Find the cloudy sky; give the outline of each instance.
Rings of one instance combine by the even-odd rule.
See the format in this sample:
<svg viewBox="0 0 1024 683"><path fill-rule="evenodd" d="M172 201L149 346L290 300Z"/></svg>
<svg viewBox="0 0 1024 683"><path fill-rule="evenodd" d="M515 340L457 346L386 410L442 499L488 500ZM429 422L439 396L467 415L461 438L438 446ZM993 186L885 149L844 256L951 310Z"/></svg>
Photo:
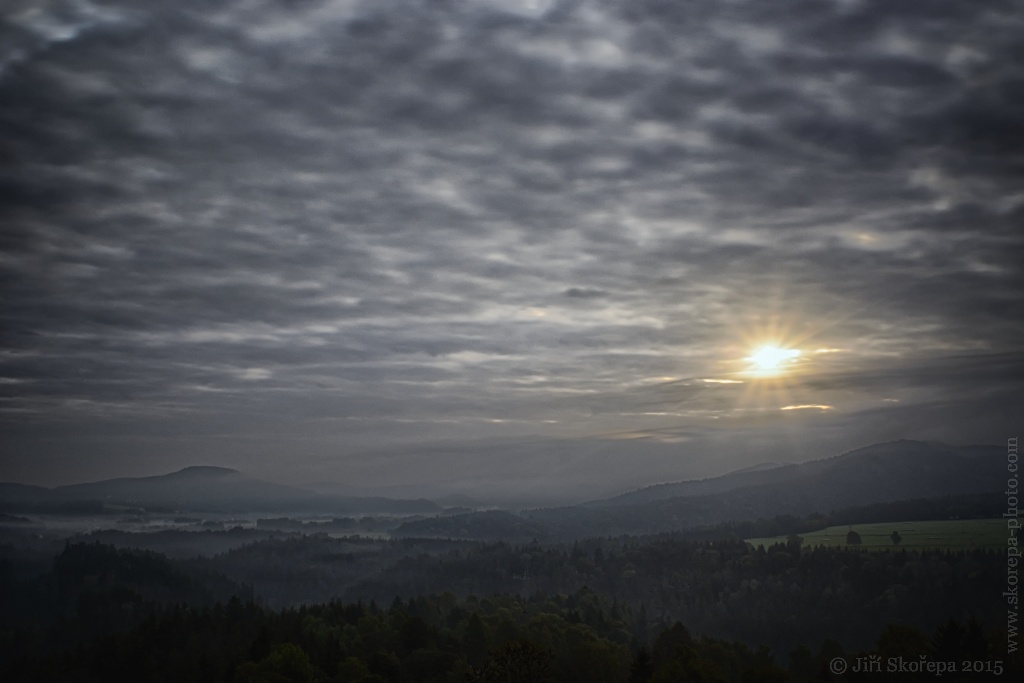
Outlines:
<svg viewBox="0 0 1024 683"><path fill-rule="evenodd" d="M594 491L711 474L770 460L797 461L894 438L1001 444L1020 424L1024 191L1024 2L1009 0L721 0L177 0L5 0L0 21L0 479L45 484L160 473L201 462L293 483L331 480L363 485L427 483L448 491L478 487ZM751 355L763 344L785 350L778 371L759 371Z"/></svg>

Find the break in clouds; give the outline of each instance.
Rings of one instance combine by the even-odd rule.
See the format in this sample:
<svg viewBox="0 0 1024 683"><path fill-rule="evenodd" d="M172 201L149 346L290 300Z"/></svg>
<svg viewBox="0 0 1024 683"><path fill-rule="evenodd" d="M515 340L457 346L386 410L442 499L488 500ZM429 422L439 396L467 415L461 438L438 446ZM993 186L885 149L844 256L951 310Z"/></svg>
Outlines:
<svg viewBox="0 0 1024 683"><path fill-rule="evenodd" d="M545 0L113 2L11 0L0 13L0 393L4 478L45 483L164 471L205 461L294 482L322 477L368 484L430 482L457 488L487 481L597 487L710 474L770 459L800 460L895 437L999 443L1022 411L1010 378L1022 374L1021 235L1024 207L1024 4L1014 1L805 0L728 2ZM770 336L802 349L798 374L771 390L743 377L744 356Z"/></svg>

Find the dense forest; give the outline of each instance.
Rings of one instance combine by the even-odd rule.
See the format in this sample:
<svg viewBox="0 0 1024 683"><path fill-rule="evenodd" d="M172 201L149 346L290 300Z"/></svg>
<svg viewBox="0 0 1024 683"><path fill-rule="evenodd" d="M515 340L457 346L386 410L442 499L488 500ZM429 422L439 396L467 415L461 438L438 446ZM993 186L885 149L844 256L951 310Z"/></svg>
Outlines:
<svg viewBox="0 0 1024 683"><path fill-rule="evenodd" d="M97 544L71 546L55 561L53 574L40 580L34 599L50 599L50 622L31 628L3 625L3 680L280 681L402 682L407 681L576 681L583 682L702 681L806 681L828 679L828 663L836 657L878 656L988 661L999 651L998 634L987 632L977 619L949 619L928 633L912 626L888 624L866 650L847 653L835 639L821 639L814 649L798 645L781 658L766 647L753 647L731 640L696 635L681 623L649 618L617 601L591 589L528 599L509 595L460 599L452 593L394 600L384 609L375 602L338 602L274 611L235 596L210 604L212 576L193 578L152 554L121 551Z"/></svg>
<svg viewBox="0 0 1024 683"><path fill-rule="evenodd" d="M1007 659L1006 550L966 543L943 550L911 547L808 546L801 535L827 527L849 527L849 539L861 524L912 519L981 519L998 517L1005 501L987 493L895 501L822 513L792 514L717 523L654 534L582 536L570 513L557 526L539 524L531 511L453 511L430 518L262 518L244 528L231 520L181 519L185 527L149 532L103 529L74 535L21 519L9 518L0 536L0 680L412 682L712 681L931 680L935 672L884 671L889 661L945 662L944 680L983 680L1022 673L1020 655ZM654 500L643 509L675 515L675 507ZM751 546L748 538L786 538L788 542ZM840 676L829 669L839 656L850 669ZM610 517L624 512L605 506L592 511Z"/></svg>
<svg viewBox="0 0 1024 683"><path fill-rule="evenodd" d="M671 537L598 539L561 546L401 540L335 539L317 535L261 541L203 561L173 561L155 553L92 543L69 543L44 574L23 579L10 559L0 563L4 611L0 631L3 680L272 681L610 681L788 681L837 680L826 667L838 655L850 662L872 655L937 660L1000 661L1008 674L1021 666L1005 659L1006 638L999 586L1006 555L989 551L953 552L802 548L798 542L757 549L732 541L697 541ZM374 578L350 582L341 599L291 600L292 607L276 607L261 595L277 586L277 597L328 594L333 580L330 568L393 555L405 558L377 568ZM980 680L974 673L944 680ZM852 671L842 680L860 680Z"/></svg>

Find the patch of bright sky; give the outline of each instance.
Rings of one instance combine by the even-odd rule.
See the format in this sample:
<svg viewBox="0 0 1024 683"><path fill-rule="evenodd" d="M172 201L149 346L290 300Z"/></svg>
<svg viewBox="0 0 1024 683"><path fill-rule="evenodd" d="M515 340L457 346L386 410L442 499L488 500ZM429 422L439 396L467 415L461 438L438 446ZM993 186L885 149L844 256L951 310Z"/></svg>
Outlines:
<svg viewBox="0 0 1024 683"><path fill-rule="evenodd" d="M556 0L471 0L477 4L506 13L533 19L538 19L542 17L556 5Z"/></svg>
<svg viewBox="0 0 1024 683"><path fill-rule="evenodd" d="M784 411L797 410L805 410L814 409L824 411L834 410L834 406L821 404L802 404L798 405L791 405L780 407L779 409Z"/></svg>

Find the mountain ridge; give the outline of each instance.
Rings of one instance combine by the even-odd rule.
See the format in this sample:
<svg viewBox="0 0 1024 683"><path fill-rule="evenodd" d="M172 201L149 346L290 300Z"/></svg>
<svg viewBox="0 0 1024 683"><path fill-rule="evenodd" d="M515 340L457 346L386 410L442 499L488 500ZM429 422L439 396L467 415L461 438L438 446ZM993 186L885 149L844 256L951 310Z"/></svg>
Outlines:
<svg viewBox="0 0 1024 683"><path fill-rule="evenodd" d="M13 483L0 483L0 508L9 512L21 510L61 511L68 509L67 505L87 502L101 505L121 505L153 510L179 510L221 512L296 512L303 511L344 514L357 513L431 513L440 511L441 507L426 499L398 499L370 496L348 496L321 494L303 488L258 479L233 469L208 465L192 465L173 472L150 476L117 478L47 488Z"/></svg>
<svg viewBox="0 0 1024 683"><path fill-rule="evenodd" d="M747 486L799 477L815 471L823 471L846 461L880 456L887 452L897 451L901 457L909 452L942 452L963 455L994 448L993 446L977 445L955 447L940 443L902 439L855 448L839 454L797 463L762 463L711 477L654 484L618 494L610 497L586 502L580 505L588 507L603 507L634 504L685 496L705 495L727 491Z"/></svg>
<svg viewBox="0 0 1024 683"><path fill-rule="evenodd" d="M989 494L1001 489L1005 462L997 446L964 449L909 440L899 440L858 448L832 457L809 461L786 469L785 476L775 480L742 485L744 478L727 475L712 480L719 490L685 494L651 499L636 498L630 503L614 505L593 505L524 511L525 518L547 525L558 536L594 536L653 533L718 524L726 521L749 520L786 515L802 516L869 504L967 494Z"/></svg>

